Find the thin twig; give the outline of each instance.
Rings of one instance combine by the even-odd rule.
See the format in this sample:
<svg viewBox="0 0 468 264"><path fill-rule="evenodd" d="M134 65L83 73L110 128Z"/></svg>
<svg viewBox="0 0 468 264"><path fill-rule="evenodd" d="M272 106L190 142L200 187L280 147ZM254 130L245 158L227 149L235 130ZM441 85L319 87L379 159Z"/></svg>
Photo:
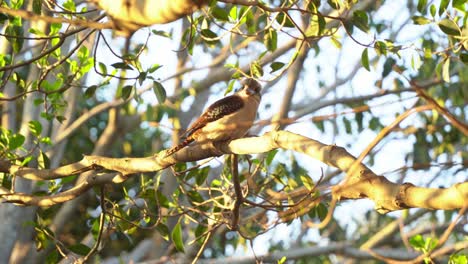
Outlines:
<svg viewBox="0 0 468 264"><path fill-rule="evenodd" d="M81 263L86 263L86 262L92 255L96 253L99 248L100 244L101 244L102 236L104 228L106 212L105 205L105 185L101 185L100 192L101 190L100 196L100 200L101 212L99 220L99 230L98 235L96 241L94 245L88 253L88 254L83 257L83 258L78 261Z"/></svg>

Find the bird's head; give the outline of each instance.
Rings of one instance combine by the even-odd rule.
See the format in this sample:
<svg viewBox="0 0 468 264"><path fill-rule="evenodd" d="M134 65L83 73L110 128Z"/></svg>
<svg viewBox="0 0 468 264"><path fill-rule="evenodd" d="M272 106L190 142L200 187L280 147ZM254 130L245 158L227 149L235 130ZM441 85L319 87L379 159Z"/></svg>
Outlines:
<svg viewBox="0 0 468 264"><path fill-rule="evenodd" d="M242 86L243 84L242 92L244 92L249 96L256 95L260 95L261 87L261 85L255 80L250 78L246 78L241 81Z"/></svg>

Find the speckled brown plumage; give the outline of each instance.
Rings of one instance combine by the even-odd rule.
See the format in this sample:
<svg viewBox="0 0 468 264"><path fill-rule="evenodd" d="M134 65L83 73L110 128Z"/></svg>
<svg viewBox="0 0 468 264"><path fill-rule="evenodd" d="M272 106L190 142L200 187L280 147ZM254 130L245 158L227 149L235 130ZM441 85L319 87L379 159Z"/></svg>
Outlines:
<svg viewBox="0 0 468 264"><path fill-rule="evenodd" d="M195 141L201 142L209 140L214 141L219 141L232 140L244 136L253 123L260 100L260 91L261 87L259 83L252 79L247 79L242 81L244 87L234 95L228 96L217 101L208 107L205 111L187 130L184 134L185 138L179 145L173 147L166 152L166 156L171 155L186 146Z"/></svg>

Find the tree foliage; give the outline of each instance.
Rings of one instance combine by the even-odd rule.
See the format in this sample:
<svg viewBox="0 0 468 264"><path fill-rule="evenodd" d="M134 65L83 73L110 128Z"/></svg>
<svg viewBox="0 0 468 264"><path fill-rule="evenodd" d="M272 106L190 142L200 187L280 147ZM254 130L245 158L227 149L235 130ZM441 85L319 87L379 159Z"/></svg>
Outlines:
<svg viewBox="0 0 468 264"><path fill-rule="evenodd" d="M0 189L3 244L0 253L13 263L93 261L108 263L151 260L200 263L243 262L237 255L249 255L247 247L255 253L248 261L319 263L358 259L390 261L467 263L466 210L468 202L467 166L468 38L466 2L458 0L425 1L256 1L234 0L208 1L141 1L126 5L117 1L65 1L13 0L0 2L0 110ZM208 103L239 88L239 78L255 78L264 85L258 120L246 138L225 142L191 145L166 158L164 150L176 143L183 131ZM363 197L373 202L374 208L359 200Z"/></svg>

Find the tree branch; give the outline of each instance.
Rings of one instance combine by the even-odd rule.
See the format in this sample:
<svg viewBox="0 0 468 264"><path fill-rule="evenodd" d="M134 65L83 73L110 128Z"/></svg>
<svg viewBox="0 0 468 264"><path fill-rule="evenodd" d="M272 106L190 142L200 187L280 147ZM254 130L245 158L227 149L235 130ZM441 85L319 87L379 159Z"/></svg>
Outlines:
<svg viewBox="0 0 468 264"><path fill-rule="evenodd" d="M374 201L377 211L383 213L406 208L420 208L449 210L463 208L468 202L468 182L459 183L447 188L431 188L417 187L409 183L399 184L389 181L385 177L377 175L362 163L358 163L352 172L351 168L357 159L347 152L344 148L332 145L327 145L315 140L288 131L268 132L260 137L254 137L238 139L230 142L197 144L191 145L166 158L166 150L154 156L139 158L111 158L96 156L85 156L81 161L54 169L44 170L27 168L16 165L12 165L8 162L0 161L0 172L8 173L20 177L36 180L47 180L60 178L90 170L99 171L105 170L117 172L117 175L103 177L98 175L93 175L94 184L112 183L119 183L125 181L131 174L158 171L180 162L196 161L210 157L226 154L242 154L263 153L278 148L298 152L337 168L347 173L349 178L362 179L351 184L338 186L339 192L334 193L336 200L369 198ZM14 196L14 203L22 202L26 205L34 204L30 197L25 196L23 201L20 196ZM12 194L4 195L4 199L9 202Z"/></svg>

